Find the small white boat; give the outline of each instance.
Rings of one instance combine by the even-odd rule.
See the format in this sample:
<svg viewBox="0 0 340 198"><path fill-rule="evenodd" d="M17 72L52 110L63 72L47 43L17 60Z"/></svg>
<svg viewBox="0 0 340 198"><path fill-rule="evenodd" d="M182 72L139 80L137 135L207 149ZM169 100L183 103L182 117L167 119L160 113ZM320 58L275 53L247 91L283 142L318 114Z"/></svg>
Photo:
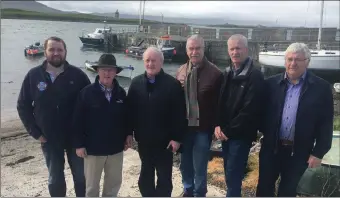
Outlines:
<svg viewBox="0 0 340 198"><path fill-rule="evenodd" d="M313 50L315 51L311 51L311 59L308 68L311 69L332 70L340 70L340 51L332 50ZM259 63L263 65L275 67L279 67L284 68L284 66L285 58L284 60L285 52L283 51L269 51L267 52L260 52L259 55Z"/></svg>
<svg viewBox="0 0 340 198"><path fill-rule="evenodd" d="M134 67L130 65L131 66L119 66L123 68L123 70L118 74L117 75L117 76L131 78L132 76L132 72L134 71ZM93 69L92 65L96 64L96 62L92 62L87 60L85 62L85 69L90 71L93 72L97 72Z"/></svg>
<svg viewBox="0 0 340 198"><path fill-rule="evenodd" d="M92 68L92 66L94 63L95 62L91 62L87 60L85 62L85 69L93 72L97 72Z"/></svg>
<svg viewBox="0 0 340 198"><path fill-rule="evenodd" d="M340 50L325 50L321 49L322 23L323 18L324 0L322 0L321 5L320 24L318 38L317 50L311 50L311 59L308 68L310 70L318 76L328 81L333 84L339 82L340 70ZM285 53L284 51L268 51L264 52L259 52L259 62L262 66L261 71L264 72L265 76L269 76L277 74L285 71L285 61L284 57Z"/></svg>

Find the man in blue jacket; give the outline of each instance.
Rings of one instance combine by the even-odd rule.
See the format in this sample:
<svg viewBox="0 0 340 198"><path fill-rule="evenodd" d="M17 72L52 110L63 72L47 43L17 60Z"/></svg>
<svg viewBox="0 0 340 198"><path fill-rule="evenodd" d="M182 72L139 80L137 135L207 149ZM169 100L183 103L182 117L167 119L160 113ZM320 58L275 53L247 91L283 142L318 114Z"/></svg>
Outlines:
<svg viewBox="0 0 340 198"><path fill-rule="evenodd" d="M127 119L126 92L118 83L115 77L118 73L122 71L122 68L117 66L115 57L111 54L103 54L98 61L98 65L92 66L98 73L94 83L86 87L80 92L75 109L74 120L75 136L74 140L77 156L84 158L84 164L86 183L86 197L99 197L99 193L100 181L103 169L105 173L102 197L116 197L120 188L122 180L123 150L131 146L132 140L132 132L127 130Z"/></svg>
<svg viewBox="0 0 340 198"><path fill-rule="evenodd" d="M257 189L257 196L263 197L268 196L273 197L274 193L276 180L281 176L278 192L278 196L290 197L291 196L296 197L296 189L301 177L304 173L307 167L312 168L320 166L323 156L330 150L332 142L333 124L333 116L334 112L332 90L330 84L324 80L316 76L307 70L311 57L310 51L306 45L302 43L293 43L287 49L285 53L285 64L286 70L284 73L271 77L266 80L266 95L268 100L263 102L267 104L264 122L261 130L264 136L260 154L260 158L259 179Z"/></svg>
<svg viewBox="0 0 340 198"><path fill-rule="evenodd" d="M66 197L66 186L64 174L65 159L64 155L66 150L68 162L72 172L75 188L76 196L81 197L85 197L85 180L83 170L83 159L76 156L75 151L72 147L71 143L72 135L71 123L74 106L77 96L81 89L90 84L90 81L85 73L78 68L69 64L66 60L66 55L67 51L65 42L61 39L57 37L50 37L44 43L46 59L42 65L32 68L25 77L21 88L17 104L17 108L19 116L28 132L32 137L41 142L42 149L46 162L49 173L48 186L51 197Z"/></svg>

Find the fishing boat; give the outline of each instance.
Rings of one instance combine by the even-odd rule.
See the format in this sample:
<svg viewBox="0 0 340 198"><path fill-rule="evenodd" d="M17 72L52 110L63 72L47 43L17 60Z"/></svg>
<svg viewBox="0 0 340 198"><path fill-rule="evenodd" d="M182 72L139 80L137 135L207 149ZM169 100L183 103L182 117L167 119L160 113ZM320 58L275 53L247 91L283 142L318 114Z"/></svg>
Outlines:
<svg viewBox="0 0 340 198"><path fill-rule="evenodd" d="M35 43L25 47L24 50L24 54L26 57L29 56L39 56L44 55L44 46L39 43L41 42L35 42Z"/></svg>
<svg viewBox="0 0 340 198"><path fill-rule="evenodd" d="M324 1L321 1L321 7L320 24L318 38L317 50L311 50L311 59L308 67L310 71L314 73L318 76L332 83L339 82L340 70L340 50L331 50L321 49L322 24L323 17ZM264 51L259 53L259 63L263 66L262 71L264 71L266 76L268 76L283 72L285 69L284 63L285 63L285 51Z"/></svg>
<svg viewBox="0 0 340 198"><path fill-rule="evenodd" d="M134 67L130 65L128 66L119 66L123 68L123 70L118 74L117 75L117 76L129 78L132 78L132 72L134 71ZM85 65L85 69L90 71L92 72L96 72L92 66L92 65L96 65L97 63L98 62L93 62L86 60L84 64Z"/></svg>
<svg viewBox="0 0 340 198"><path fill-rule="evenodd" d="M83 45L88 46L100 47L104 46L104 38L105 34L112 32L110 28L103 27L105 28L96 28L94 32L93 33L89 33L85 35L80 36L79 38L83 44Z"/></svg>
<svg viewBox="0 0 340 198"><path fill-rule="evenodd" d="M172 61L174 57L177 53L176 49L171 43L171 38L169 35L165 35L165 36L158 37L156 43L158 44L153 47L157 47L160 51L162 51L164 58L165 61L172 62ZM144 52L147 48L146 45L141 45L145 42L144 41L143 39L139 44L135 46L133 45L129 47L125 50L125 54L128 56L139 58L142 58Z"/></svg>

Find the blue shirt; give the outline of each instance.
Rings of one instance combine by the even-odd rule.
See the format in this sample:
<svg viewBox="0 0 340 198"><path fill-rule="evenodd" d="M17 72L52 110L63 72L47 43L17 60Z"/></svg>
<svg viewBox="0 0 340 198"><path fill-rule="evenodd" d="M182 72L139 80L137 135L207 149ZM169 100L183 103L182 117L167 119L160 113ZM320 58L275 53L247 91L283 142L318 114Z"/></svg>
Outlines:
<svg viewBox="0 0 340 198"><path fill-rule="evenodd" d="M295 126L297 109L298 109L299 100L301 89L305 80L306 72L305 72L299 80L297 84L295 84L291 83L287 76L287 74L285 74L285 81L287 84L288 88L286 94L284 106L282 116L282 118L280 130L280 139L291 140L289 141L294 141Z"/></svg>
<svg viewBox="0 0 340 198"><path fill-rule="evenodd" d="M152 79L148 78L149 83L153 84L154 82L155 84L155 78Z"/></svg>

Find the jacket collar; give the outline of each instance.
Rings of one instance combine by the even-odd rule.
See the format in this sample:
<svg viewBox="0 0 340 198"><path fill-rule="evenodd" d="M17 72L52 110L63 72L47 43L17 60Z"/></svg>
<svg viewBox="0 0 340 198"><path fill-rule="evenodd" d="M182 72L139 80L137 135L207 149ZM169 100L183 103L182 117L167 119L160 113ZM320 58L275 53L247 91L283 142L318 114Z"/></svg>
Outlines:
<svg viewBox="0 0 340 198"><path fill-rule="evenodd" d="M232 78L235 79L243 79L249 76L251 72L251 70L253 66L253 61L249 56L242 65L240 69L241 69L241 72ZM226 72L229 73L231 72L229 71L233 71L232 70L233 65L231 64L230 63L229 67L226 68Z"/></svg>
<svg viewBox="0 0 340 198"><path fill-rule="evenodd" d="M304 78L302 79L306 81L304 82L309 82L307 83L311 84L315 82L315 78L316 78L314 74L309 71L307 70L309 69L307 69L302 78ZM277 79L277 84L280 84L285 82L286 78L286 72L282 73L281 73Z"/></svg>
<svg viewBox="0 0 340 198"><path fill-rule="evenodd" d="M101 85L99 81L99 75L97 75L95 79L95 83L94 81L95 86L98 90L102 91L102 89ZM119 86L120 86L117 80L115 79L113 79L113 82L114 86L112 88L112 92L116 92Z"/></svg>
<svg viewBox="0 0 340 198"><path fill-rule="evenodd" d="M205 55L202 59L202 62L199 64L198 64L197 68L198 66L198 71L205 67L209 64L208 60ZM189 66L190 60L188 60L186 64L187 68Z"/></svg>
<svg viewBox="0 0 340 198"><path fill-rule="evenodd" d="M155 76L155 84L157 82L160 77L164 75L164 73L165 73L163 69L161 68L160 72ZM144 75L145 79L148 80L147 74L145 70Z"/></svg>

